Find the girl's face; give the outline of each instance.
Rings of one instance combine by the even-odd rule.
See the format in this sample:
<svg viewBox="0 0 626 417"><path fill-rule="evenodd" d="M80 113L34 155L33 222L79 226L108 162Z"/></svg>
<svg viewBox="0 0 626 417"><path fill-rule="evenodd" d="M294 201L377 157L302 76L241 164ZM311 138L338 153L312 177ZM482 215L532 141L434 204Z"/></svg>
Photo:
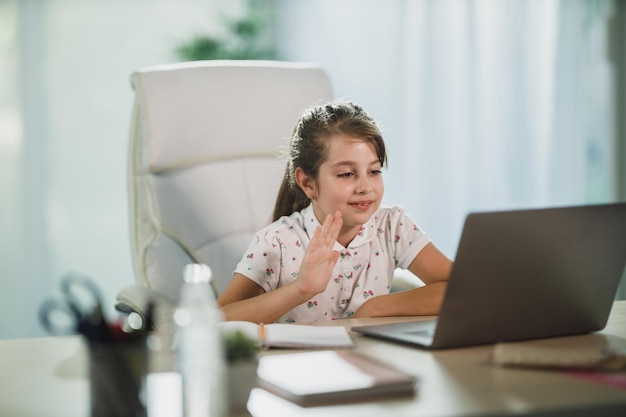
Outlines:
<svg viewBox="0 0 626 417"><path fill-rule="evenodd" d="M328 214L333 214L338 210L342 213L343 226L338 238L339 243L345 246L354 238L362 226L380 206L384 191L381 167L374 145L359 138L342 135L336 135L329 138L330 144L326 161L320 165L317 181L307 177L301 187L312 201L314 212L319 221L323 222Z"/></svg>

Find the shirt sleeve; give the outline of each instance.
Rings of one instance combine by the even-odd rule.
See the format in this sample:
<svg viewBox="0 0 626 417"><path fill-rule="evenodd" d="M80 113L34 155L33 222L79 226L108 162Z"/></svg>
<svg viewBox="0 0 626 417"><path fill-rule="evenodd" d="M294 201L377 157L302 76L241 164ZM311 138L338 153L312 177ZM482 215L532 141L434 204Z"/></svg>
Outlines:
<svg viewBox="0 0 626 417"><path fill-rule="evenodd" d="M280 241L275 233L273 233L269 230L263 230L252 241L241 260L238 264L234 272L245 276L260 286L267 292L274 290L278 286L282 254Z"/></svg>
<svg viewBox="0 0 626 417"><path fill-rule="evenodd" d="M390 209L389 222L390 237L392 246L394 249L394 255L396 267L407 269L417 255L430 241L429 236L419 228L412 218L408 215L403 207L394 207Z"/></svg>

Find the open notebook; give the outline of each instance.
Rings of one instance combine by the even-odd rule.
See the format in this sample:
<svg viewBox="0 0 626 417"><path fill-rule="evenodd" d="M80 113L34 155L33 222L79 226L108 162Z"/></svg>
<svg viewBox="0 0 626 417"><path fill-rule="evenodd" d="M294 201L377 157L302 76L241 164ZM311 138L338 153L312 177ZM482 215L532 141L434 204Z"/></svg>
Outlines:
<svg viewBox="0 0 626 417"><path fill-rule="evenodd" d="M225 333L231 333L237 331L241 332L247 337L268 348L290 348L311 349L334 348L347 348L353 346L353 342L344 326L324 326L304 325L285 323L273 323L261 325L252 322L240 321L226 321L219 323L220 330Z"/></svg>
<svg viewBox="0 0 626 417"><path fill-rule="evenodd" d="M606 324L619 282L626 264L626 203L477 213L467 216L445 296L438 319L373 326L352 327L352 331L370 336L411 344L427 348L445 348L586 333L602 329Z"/></svg>

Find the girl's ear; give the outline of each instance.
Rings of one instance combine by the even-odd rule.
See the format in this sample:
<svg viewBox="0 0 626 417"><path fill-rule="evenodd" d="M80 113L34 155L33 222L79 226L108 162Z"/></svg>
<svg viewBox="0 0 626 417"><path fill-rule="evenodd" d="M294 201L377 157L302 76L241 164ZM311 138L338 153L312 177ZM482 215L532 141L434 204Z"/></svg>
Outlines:
<svg viewBox="0 0 626 417"><path fill-rule="evenodd" d="M303 191L310 200L316 199L316 192L315 183L314 179L305 173L299 166L294 172L295 176L295 180L298 185Z"/></svg>

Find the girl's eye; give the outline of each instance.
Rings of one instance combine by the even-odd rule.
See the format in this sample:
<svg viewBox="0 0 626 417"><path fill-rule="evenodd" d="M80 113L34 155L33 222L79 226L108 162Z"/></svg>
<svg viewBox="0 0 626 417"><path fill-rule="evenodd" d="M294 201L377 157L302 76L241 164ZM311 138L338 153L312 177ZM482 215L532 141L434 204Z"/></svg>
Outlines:
<svg viewBox="0 0 626 417"><path fill-rule="evenodd" d="M378 175L382 174L382 170L376 169L377 170L372 170L370 173L373 175Z"/></svg>
<svg viewBox="0 0 626 417"><path fill-rule="evenodd" d="M350 172L347 172L345 173L338 174L338 177L345 178L351 177L354 174Z"/></svg>

